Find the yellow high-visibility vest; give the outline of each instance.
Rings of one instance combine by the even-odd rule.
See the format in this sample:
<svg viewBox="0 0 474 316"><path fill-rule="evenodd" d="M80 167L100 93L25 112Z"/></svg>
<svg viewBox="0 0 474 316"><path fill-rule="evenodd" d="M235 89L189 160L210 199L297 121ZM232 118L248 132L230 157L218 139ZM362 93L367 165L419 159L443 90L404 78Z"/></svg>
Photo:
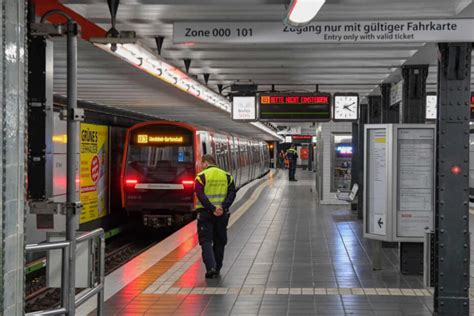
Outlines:
<svg viewBox="0 0 474 316"><path fill-rule="evenodd" d="M219 208L224 201L227 195L228 189L229 184L233 182L232 176L223 170L215 166L210 166L198 174L195 180L200 183L204 186L204 193L212 204ZM203 206L198 199L196 207L199 208L203 208ZM203 184L203 182L199 176L204 175L205 180ZM230 178L230 182L228 182L228 175Z"/></svg>

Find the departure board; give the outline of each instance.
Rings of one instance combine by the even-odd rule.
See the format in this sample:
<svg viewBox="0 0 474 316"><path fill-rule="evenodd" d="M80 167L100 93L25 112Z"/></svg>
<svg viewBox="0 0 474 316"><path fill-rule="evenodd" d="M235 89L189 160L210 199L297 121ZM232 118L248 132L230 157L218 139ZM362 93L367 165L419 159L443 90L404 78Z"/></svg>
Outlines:
<svg viewBox="0 0 474 316"><path fill-rule="evenodd" d="M293 93L289 94L281 93L273 93L269 94L261 94L258 96L260 115L260 120L275 121L331 121L331 95L326 93L300 94Z"/></svg>

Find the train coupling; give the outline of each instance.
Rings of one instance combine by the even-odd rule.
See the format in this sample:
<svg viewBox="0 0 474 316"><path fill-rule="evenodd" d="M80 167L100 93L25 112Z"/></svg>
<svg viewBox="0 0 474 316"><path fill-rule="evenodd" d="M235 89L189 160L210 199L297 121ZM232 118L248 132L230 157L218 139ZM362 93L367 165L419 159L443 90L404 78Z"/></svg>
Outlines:
<svg viewBox="0 0 474 316"><path fill-rule="evenodd" d="M143 216L143 224L148 227L155 228L169 227L173 226L174 222L173 217L172 215L161 215L147 214Z"/></svg>

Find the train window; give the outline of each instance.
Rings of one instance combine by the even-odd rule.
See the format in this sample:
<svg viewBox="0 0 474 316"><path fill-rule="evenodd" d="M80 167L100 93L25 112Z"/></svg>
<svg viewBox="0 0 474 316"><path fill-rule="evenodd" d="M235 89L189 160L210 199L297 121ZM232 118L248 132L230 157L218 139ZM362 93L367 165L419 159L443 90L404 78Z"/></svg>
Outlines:
<svg viewBox="0 0 474 316"><path fill-rule="evenodd" d="M127 168L126 172L128 173L140 175L140 181L147 183L172 183L183 180L182 178L194 177L193 150L193 146L144 146L142 145L138 146L132 144L129 151Z"/></svg>
<svg viewBox="0 0 474 316"><path fill-rule="evenodd" d="M205 141L203 141L202 144L202 151L203 155L207 154L207 146Z"/></svg>

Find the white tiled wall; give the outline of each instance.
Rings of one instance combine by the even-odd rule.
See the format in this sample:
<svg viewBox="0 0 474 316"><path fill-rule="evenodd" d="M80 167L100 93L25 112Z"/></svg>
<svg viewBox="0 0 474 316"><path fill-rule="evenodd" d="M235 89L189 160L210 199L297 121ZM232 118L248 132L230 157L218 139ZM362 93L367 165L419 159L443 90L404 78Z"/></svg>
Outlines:
<svg viewBox="0 0 474 316"><path fill-rule="evenodd" d="M329 122L327 123L321 123L321 139L317 141L322 141L322 183L322 198L320 202L322 204L334 204L349 205L345 202L340 201L335 198L335 192L330 192L331 186L331 167L332 169L331 160L331 139L333 133L352 133L352 123L348 122Z"/></svg>

